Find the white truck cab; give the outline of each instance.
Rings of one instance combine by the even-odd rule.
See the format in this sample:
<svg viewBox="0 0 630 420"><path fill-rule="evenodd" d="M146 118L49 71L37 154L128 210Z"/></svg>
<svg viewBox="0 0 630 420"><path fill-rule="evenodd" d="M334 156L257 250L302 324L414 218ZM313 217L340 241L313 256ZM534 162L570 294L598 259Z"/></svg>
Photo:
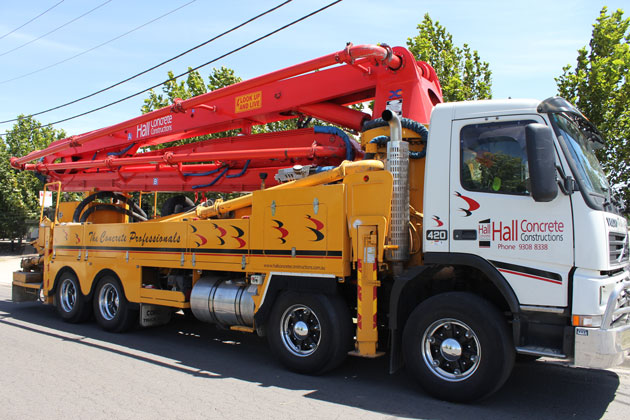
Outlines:
<svg viewBox="0 0 630 420"><path fill-rule="evenodd" d="M604 143L597 129L574 107L561 97L544 100L496 100L438 104L432 113L427 151L424 198L424 242L425 262L461 262L493 273L495 283L510 303L515 346L518 353L536 356L550 356L569 359L577 366L604 368L619 364L630 347L630 292L628 236L627 224L611 195L610 187L595 155L595 150Z"/></svg>

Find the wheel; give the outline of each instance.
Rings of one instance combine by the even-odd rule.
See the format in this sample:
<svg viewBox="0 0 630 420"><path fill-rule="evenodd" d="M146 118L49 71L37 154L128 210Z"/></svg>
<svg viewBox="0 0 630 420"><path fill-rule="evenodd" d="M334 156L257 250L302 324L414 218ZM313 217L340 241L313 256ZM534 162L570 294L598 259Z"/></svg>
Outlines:
<svg viewBox="0 0 630 420"><path fill-rule="evenodd" d="M267 327L268 339L271 349L283 364L290 369L299 373L320 374L330 370L342 363L351 347L352 331L352 321L346 303L338 296L332 296L321 294L309 294L293 292L285 292L278 298L270 315Z"/></svg>
<svg viewBox="0 0 630 420"><path fill-rule="evenodd" d="M139 314L137 310L133 310L125 297L122 287L117 279L111 276L106 276L100 280L95 291L94 300L94 312L97 323L105 330L113 332L122 332L128 330L137 324Z"/></svg>
<svg viewBox="0 0 630 420"><path fill-rule="evenodd" d="M461 402L468 402L484 398L497 391L507 379L513 367L515 355L510 332L506 321L500 312L489 302L473 294L460 292L450 292L434 296L421 303L412 313L405 326L403 333L403 354L406 365L426 392L442 400Z"/></svg>
<svg viewBox="0 0 630 420"><path fill-rule="evenodd" d="M56 310L64 321L75 323L84 321L89 318L91 309L87 298L82 294L78 280L76 276L69 272L65 272L60 278L56 288L55 301Z"/></svg>

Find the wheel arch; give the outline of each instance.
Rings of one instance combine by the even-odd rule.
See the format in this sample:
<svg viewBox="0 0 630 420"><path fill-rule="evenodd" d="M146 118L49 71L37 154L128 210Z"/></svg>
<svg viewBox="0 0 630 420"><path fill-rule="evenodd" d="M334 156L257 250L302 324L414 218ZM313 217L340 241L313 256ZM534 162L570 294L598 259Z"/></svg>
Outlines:
<svg viewBox="0 0 630 420"><path fill-rule="evenodd" d="M124 285L121 280L119 275L113 270L109 268L102 269L95 275L91 285L90 292L89 296L92 297L100 280L106 276L110 276L116 279L120 285L124 292L126 297L127 293Z"/></svg>
<svg viewBox="0 0 630 420"><path fill-rule="evenodd" d="M72 267L68 266L65 266L59 270L55 276L54 282L52 287L48 293L49 296L54 296L56 293L57 288L59 284L59 282L62 276L67 273L71 273L80 282L79 278L76 272ZM88 297L92 295L87 295Z"/></svg>
<svg viewBox="0 0 630 420"><path fill-rule="evenodd" d="M307 273L269 273L268 283L265 290L261 304L254 316L255 325L260 326L264 326L269 317L274 303L280 294L284 291L293 291L307 293L339 294L338 290L336 277L332 275L327 275Z"/></svg>
<svg viewBox="0 0 630 420"><path fill-rule="evenodd" d="M415 306L423 300L440 293L450 291L466 291L475 293L488 300L504 312L510 312L515 315L519 313L519 303L515 293L505 278L494 266L484 259L478 256L469 254L443 253L427 253L424 257L425 265L411 268L395 279L390 298L391 313L389 323L390 329L399 329L404 327L406 306L411 305Z"/></svg>

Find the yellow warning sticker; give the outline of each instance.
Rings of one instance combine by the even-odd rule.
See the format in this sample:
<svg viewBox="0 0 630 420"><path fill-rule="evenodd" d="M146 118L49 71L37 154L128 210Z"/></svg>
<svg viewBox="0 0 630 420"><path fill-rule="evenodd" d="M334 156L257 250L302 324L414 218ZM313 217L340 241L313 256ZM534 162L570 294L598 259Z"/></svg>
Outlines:
<svg viewBox="0 0 630 420"><path fill-rule="evenodd" d="M250 111L257 109L262 108L262 91L253 92L239 96L235 98L235 113L245 112Z"/></svg>

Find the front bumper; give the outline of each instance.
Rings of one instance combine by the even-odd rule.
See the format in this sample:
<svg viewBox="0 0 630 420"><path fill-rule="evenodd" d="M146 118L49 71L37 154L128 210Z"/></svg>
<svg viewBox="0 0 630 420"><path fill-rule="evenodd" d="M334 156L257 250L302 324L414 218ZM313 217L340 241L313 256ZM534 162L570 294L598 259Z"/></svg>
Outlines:
<svg viewBox="0 0 630 420"><path fill-rule="evenodd" d="M574 332L575 338L575 349L574 366L604 369L621 364L624 360L625 355L630 348L630 281L625 281L618 285L609 298L601 328L576 327Z"/></svg>

